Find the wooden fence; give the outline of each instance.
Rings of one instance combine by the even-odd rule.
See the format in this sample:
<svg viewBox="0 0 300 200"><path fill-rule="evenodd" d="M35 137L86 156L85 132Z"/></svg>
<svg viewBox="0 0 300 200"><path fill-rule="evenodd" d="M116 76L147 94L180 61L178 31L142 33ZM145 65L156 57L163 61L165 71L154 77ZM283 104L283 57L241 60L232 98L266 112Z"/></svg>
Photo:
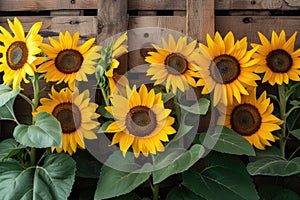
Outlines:
<svg viewBox="0 0 300 200"><path fill-rule="evenodd" d="M0 25L7 27L6 19L18 16L27 32L31 25L38 21L42 21L43 25L40 32L45 37L50 36L57 37L60 32L70 31L72 33L79 31L81 36L79 40L83 41L92 37L96 37L98 43L111 36L126 30L131 29L145 27L158 27L171 29L185 34L204 43L207 32L212 35L217 30L223 35L232 30L237 38L247 36L249 41L254 42L258 42L257 32L260 31L270 37L272 29L278 32L284 29L289 36L300 28L300 1L294 0L181 0L0 0ZM146 53L136 52L131 52L128 59L123 62L124 69L131 68L143 62L143 57ZM17 98L15 108L21 120L26 120L25 113L31 110L21 99ZM14 124L6 121L1 123L0 132L0 140L10 136ZM151 37L151 33L142 32L134 38L140 45L140 51L146 48L147 41ZM296 47L300 46L299 36L296 41Z"/></svg>

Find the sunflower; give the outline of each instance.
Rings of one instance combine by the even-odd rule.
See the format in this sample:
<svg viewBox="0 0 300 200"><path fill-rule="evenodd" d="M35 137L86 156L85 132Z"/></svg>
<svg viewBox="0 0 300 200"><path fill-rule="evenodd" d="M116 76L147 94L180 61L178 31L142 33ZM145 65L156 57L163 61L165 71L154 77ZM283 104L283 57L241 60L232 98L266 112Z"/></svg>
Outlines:
<svg viewBox="0 0 300 200"><path fill-rule="evenodd" d="M260 79L260 77L254 73L255 64L259 61L251 58L256 49L252 49L251 51L247 51L247 38L245 37L240 40L235 41L233 33L230 32L222 39L221 35L217 32L215 35L214 40L207 34L207 41L208 47L200 43L199 50L201 54L201 59L197 60L197 62L201 68L200 72L201 76L197 83L197 86L204 86L201 94L207 94L213 92L213 104L214 106L221 102L225 104L232 104L234 98L239 102L241 102L241 94L248 95L246 87L251 86L257 86L255 81Z"/></svg>
<svg viewBox="0 0 300 200"><path fill-rule="evenodd" d="M183 92L189 89L189 85L196 87L196 82L194 77L198 78L200 74L195 72L199 70L197 65L193 61L196 56L195 48L197 43L195 40L188 44L187 43L187 37L180 37L176 43L172 35L169 35L169 39L168 44L163 38L162 40L163 48L160 47L154 44L153 45L157 52L148 52L149 55L145 59L146 62L150 63L150 67L147 71L147 76L152 76L150 80L155 80L154 85L158 85L166 81L166 90L168 93L171 85L172 87L172 91L175 95L177 88Z"/></svg>
<svg viewBox="0 0 300 200"><path fill-rule="evenodd" d="M68 83L69 87L73 88L75 80L80 81L87 81L87 77L86 74L92 74L96 71L94 65L97 63L92 60L101 58L98 52L101 48L100 46L92 46L95 40L95 38L90 39L80 46L78 46L79 34L77 31L73 36L67 31L65 34L61 33L59 35L59 41L56 40L50 37L48 38L51 45L47 44L42 44L41 48L44 53L48 56L49 60L38 67L37 71L41 73L46 72L45 78L47 82L50 81L57 82L58 84L62 82Z"/></svg>
<svg viewBox="0 0 300 200"><path fill-rule="evenodd" d="M126 77L121 75L114 71L119 67L119 62L117 59L118 57L127 52L128 52L128 46L124 44L123 45L124 41L128 39L127 36L127 32L124 33L124 34L119 37L113 45L112 49L112 53L111 58L112 60L110 64L109 68L106 72L105 75L108 77L109 81L110 94L112 94L115 92L119 92L121 86L127 87L125 86L128 85L128 80L125 78Z"/></svg>
<svg viewBox="0 0 300 200"><path fill-rule="evenodd" d="M262 82L269 82L272 86L276 83L279 85L283 84L283 82L287 84L289 83L289 79L296 81L300 81L299 74L300 76L300 49L294 51L294 45L297 33L296 31L286 42L286 35L284 30L282 30L279 36L273 30L271 40L270 42L262 33L258 33L260 40L262 44L250 44L254 47L258 47L257 53L252 56L260 61L257 64L256 73L264 73L264 76Z"/></svg>
<svg viewBox="0 0 300 200"><path fill-rule="evenodd" d="M23 27L20 21L15 17L13 24L9 19L7 20L10 28L14 35L12 35L4 28L0 25L0 42L4 43L0 47L0 53L3 55L0 59L0 71L4 71L4 76L3 78L4 84L8 84L13 83L13 90L16 90L19 85L23 79L25 83L29 83L29 81L26 77L26 75L33 76L36 69L36 65L44 61L44 57L37 57L36 55L42 51L39 47L41 44L43 39L38 33L42 25L42 22L38 22L33 25L26 36L25 35Z"/></svg>
<svg viewBox="0 0 300 200"><path fill-rule="evenodd" d="M62 147L51 147L52 151L63 152L61 151L67 152L71 155L76 152L77 147L84 149L85 147L84 138L91 139L97 139L97 137L92 130L96 128L99 124L96 119L100 116L94 112L98 106L96 104L88 102L90 101L88 89L79 94L79 90L75 88L74 92L67 88L62 89L58 93L52 86L52 94L49 94L50 98L43 98L40 100L41 104L37 109L36 113L43 112L43 111L51 114L60 122L62 130Z"/></svg>
<svg viewBox="0 0 300 200"><path fill-rule="evenodd" d="M272 115L274 108L272 103L270 103L270 99L266 97L266 92L265 90L257 100L256 97L256 90L255 88L246 96L242 96L240 104L235 101L232 105L227 105L217 106L220 112L220 116L217 122L218 125L224 125L232 129L239 134L249 141L249 143L259 149L264 150L265 146L271 146L270 141L274 142L278 138L270 132L281 129L279 125L282 125L282 120L278 119L276 116Z"/></svg>
<svg viewBox="0 0 300 200"><path fill-rule="evenodd" d="M174 122L174 118L170 116L171 110L169 109L165 109L161 93L155 94L153 88L148 92L146 86L142 85L137 93L135 85L132 90L127 87L127 97L115 94L111 97L112 106L107 106L106 109L115 117L116 121L113 122L107 127L106 132L115 133L112 140L112 145L119 143L120 148L123 153L124 157L130 146L132 147L135 157L139 156L141 151L145 157L150 153L155 155L157 151L164 151L164 146L161 142L169 142L168 135L173 134L177 131L171 126Z"/></svg>

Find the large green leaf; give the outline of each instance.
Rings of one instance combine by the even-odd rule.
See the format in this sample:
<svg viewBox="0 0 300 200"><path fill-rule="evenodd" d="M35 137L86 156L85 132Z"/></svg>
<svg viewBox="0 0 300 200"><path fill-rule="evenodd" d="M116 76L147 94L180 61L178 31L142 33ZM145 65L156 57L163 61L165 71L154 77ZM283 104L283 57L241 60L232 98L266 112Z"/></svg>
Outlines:
<svg viewBox="0 0 300 200"><path fill-rule="evenodd" d="M193 171L188 171L183 174L183 185L196 194L206 199L214 200L225 199L253 200L257 200L260 198L258 196L251 178L247 172L245 167L242 161L238 158L233 156L212 152L205 158L206 168L200 173Z"/></svg>
<svg viewBox="0 0 300 200"><path fill-rule="evenodd" d="M183 186L180 185L179 187L176 187L171 190L168 194L166 200L205 200L205 199L197 195L191 191L187 189Z"/></svg>
<svg viewBox="0 0 300 200"><path fill-rule="evenodd" d="M119 171L117 170L104 165L102 168L101 174L99 180L95 194L95 199L102 199L120 196L121 195L129 193L141 184L147 180L150 176L151 172L143 172L145 171L149 171L148 169L144 170L142 168L136 171L129 172ZM149 168L148 164L146 164L145 168Z"/></svg>
<svg viewBox="0 0 300 200"><path fill-rule="evenodd" d="M14 155L20 151L20 149L24 148L26 147L22 145L17 143L14 139L10 138L5 140L0 143L0 160L3 160L1 159L9 157L13 155Z"/></svg>
<svg viewBox="0 0 300 200"><path fill-rule="evenodd" d="M278 185L265 185L267 184L260 186L258 189L259 195L261 200L280 200L284 199L291 200L300 200L300 198L298 194L291 190Z"/></svg>
<svg viewBox="0 0 300 200"><path fill-rule="evenodd" d="M68 155L64 154L53 154L46 157L45 161L43 166L34 166L27 168L22 167L16 160L10 159L3 160L0 164L0 199L35 199L40 200L67 199L71 191L75 176L75 162Z"/></svg>
<svg viewBox="0 0 300 200"><path fill-rule="evenodd" d="M255 161L249 163L247 167L248 172L252 175L259 175L278 176L289 176L300 173L300 157L297 157L289 161L282 157L280 157L276 155L271 155L269 156L263 157Z"/></svg>
<svg viewBox="0 0 300 200"><path fill-rule="evenodd" d="M190 106L186 106L184 105L178 104L182 109L191 113L199 115L199 114L201 115L205 115L207 112L209 108L210 102L208 99L204 98L200 98L196 103Z"/></svg>
<svg viewBox="0 0 300 200"><path fill-rule="evenodd" d="M233 154L255 155L255 152L253 148L249 142L240 135L233 131L233 130L226 127L221 126L217 126L214 130L209 130L208 132L200 134L199 139L201 144L209 149L224 153Z"/></svg>
<svg viewBox="0 0 300 200"><path fill-rule="evenodd" d="M174 174L177 174L187 170L188 169L199 160L204 153L204 149L201 145L197 144L194 144L189 151L184 150L180 149L176 149L170 148L169 150L168 148L166 152L161 153L155 161L154 169L159 168L152 173L153 177L153 183L156 184L161 182L168 177ZM174 155L175 156L170 156L170 155ZM160 167L164 166L163 168Z"/></svg>
<svg viewBox="0 0 300 200"><path fill-rule="evenodd" d="M45 148L53 146L61 146L62 144L62 135L61 137L62 132L60 124L58 120L53 116L45 112L42 112L37 115L35 124L33 125L29 125L19 124L14 130L14 131L13 135L18 142L24 145L32 147L41 148Z"/></svg>
<svg viewBox="0 0 300 200"><path fill-rule="evenodd" d="M19 94L19 90L15 91L12 90L9 86L1 84L0 87L0 107L1 107L6 104L6 103L12 99L13 99Z"/></svg>
<svg viewBox="0 0 300 200"><path fill-rule="evenodd" d="M300 129L297 129L290 132L293 136L295 136L299 141L300 139Z"/></svg>

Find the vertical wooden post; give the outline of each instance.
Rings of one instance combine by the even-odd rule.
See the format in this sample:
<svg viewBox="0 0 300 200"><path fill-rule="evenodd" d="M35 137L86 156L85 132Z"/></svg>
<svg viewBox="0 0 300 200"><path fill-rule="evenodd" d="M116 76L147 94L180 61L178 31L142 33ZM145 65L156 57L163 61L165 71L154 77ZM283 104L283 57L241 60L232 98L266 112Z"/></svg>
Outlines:
<svg viewBox="0 0 300 200"><path fill-rule="evenodd" d="M97 0L98 22L99 22L98 27L99 30L98 33L97 41L99 42L104 40L112 36L121 32L126 31L128 25L127 8L127 0Z"/></svg>
<svg viewBox="0 0 300 200"><path fill-rule="evenodd" d="M211 0L186 0L187 6L186 5L187 10L186 17L187 17L186 22L186 32L191 38L196 39L201 42L204 42L207 34L213 35L215 30L215 22L214 9L214 5L215 1Z"/></svg>
<svg viewBox="0 0 300 200"><path fill-rule="evenodd" d="M98 22L98 30L97 43L98 43L107 39L113 36L122 32L126 31L128 27L127 4L127 0L97 0ZM118 59L120 63L120 65L116 71L120 74L124 74L128 69L128 60L127 55L124 55L119 58Z"/></svg>

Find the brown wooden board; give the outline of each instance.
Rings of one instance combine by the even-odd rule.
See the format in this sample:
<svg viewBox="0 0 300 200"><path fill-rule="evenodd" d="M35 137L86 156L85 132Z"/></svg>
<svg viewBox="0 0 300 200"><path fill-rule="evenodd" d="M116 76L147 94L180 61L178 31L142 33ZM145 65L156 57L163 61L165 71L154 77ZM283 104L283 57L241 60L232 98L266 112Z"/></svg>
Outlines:
<svg viewBox="0 0 300 200"><path fill-rule="evenodd" d="M31 11L48 10L52 10L73 9L96 9L97 0L1 0L0 5L0 11Z"/></svg>
<svg viewBox="0 0 300 200"><path fill-rule="evenodd" d="M128 10L186 10L186 0L128 0Z"/></svg>
<svg viewBox="0 0 300 200"><path fill-rule="evenodd" d="M298 0L215 0L216 10L292 10L299 9L300 7L300 1Z"/></svg>
<svg viewBox="0 0 300 200"><path fill-rule="evenodd" d="M29 31L30 27L36 22L41 21L43 24L39 33L45 37L50 36L56 38L59 34L59 32L63 32L68 31L73 34L77 31L81 34L80 35L81 43L85 40L93 37L97 37L98 31L98 22L97 17L91 16L59 16L55 17L45 16L37 16L33 17L28 16L24 17L17 17L23 25L25 32ZM7 19L13 20L13 17L0 17L0 25L8 29Z"/></svg>
<svg viewBox="0 0 300 200"><path fill-rule="evenodd" d="M272 30L275 30L278 34L282 30L286 30L287 37L290 37L294 32L299 30L300 24L300 16L216 16L216 31L218 31L224 36L227 32L232 31L236 37L236 39L240 39L242 37L247 36L248 42L255 43L259 42L259 38L257 32L260 31L270 39ZM300 35L297 36L295 47L300 47Z"/></svg>

